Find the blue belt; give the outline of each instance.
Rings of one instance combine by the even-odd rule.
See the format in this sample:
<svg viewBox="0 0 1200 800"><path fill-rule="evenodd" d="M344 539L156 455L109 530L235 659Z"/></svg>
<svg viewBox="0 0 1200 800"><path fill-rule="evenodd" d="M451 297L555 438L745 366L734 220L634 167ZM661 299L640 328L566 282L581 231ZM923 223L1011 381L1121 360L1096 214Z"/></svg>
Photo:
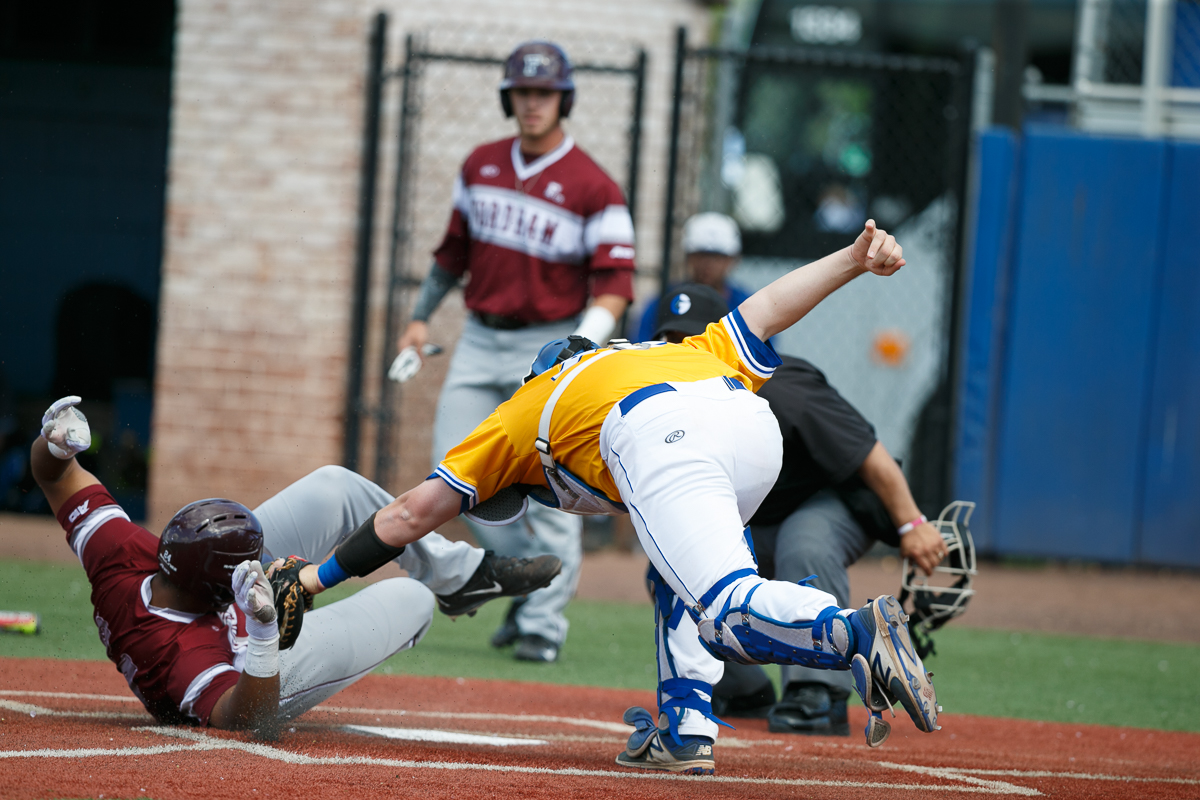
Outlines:
<svg viewBox="0 0 1200 800"><path fill-rule="evenodd" d="M647 386L635 391L623 399L619 404L622 416L626 415L636 406L648 398L662 393L676 391L673 386L666 382ZM721 376L730 390L745 390L745 386L740 382L727 376Z"/></svg>
<svg viewBox="0 0 1200 800"><path fill-rule="evenodd" d="M646 399L652 396L663 393L676 391L674 387L667 383L660 383L647 386L635 391L623 399L619 404L622 416L627 415L633 408Z"/></svg>

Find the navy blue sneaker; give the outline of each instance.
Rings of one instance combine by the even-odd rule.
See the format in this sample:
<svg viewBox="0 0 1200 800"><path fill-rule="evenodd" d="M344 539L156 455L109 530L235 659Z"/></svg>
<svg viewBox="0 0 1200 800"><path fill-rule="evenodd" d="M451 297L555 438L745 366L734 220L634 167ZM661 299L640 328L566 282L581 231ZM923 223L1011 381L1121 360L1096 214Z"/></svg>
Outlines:
<svg viewBox="0 0 1200 800"><path fill-rule="evenodd" d="M866 731L868 745L873 747L883 743L891 729L881 713L888 709L895 716L893 706L897 701L903 706L918 729L925 732L938 730L937 715L940 710L932 682L932 673L927 673L912 643L907 625L908 617L894 597L885 595L875 599L848 617L855 636L855 652L850 661L856 689L871 714Z"/></svg>
<svg viewBox="0 0 1200 800"><path fill-rule="evenodd" d="M663 771L685 774L710 775L715 773L715 763L713 755L713 740L702 736L682 736L683 744L677 744L669 731L660 730L650 712L640 707L631 707L623 714L623 722L636 728L628 740L626 750L617 756L616 763L622 766L646 770Z"/></svg>

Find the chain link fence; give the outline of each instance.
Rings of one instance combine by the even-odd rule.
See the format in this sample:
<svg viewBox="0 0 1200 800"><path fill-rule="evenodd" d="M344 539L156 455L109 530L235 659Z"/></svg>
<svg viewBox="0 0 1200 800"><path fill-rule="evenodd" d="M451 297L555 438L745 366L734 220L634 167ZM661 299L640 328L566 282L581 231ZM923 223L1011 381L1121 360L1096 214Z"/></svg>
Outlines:
<svg viewBox="0 0 1200 800"><path fill-rule="evenodd" d="M1077 29L1073 86L1074 122L1081 128L1100 131L1200 139L1200 3L1195 0L1081 0Z"/></svg>
<svg viewBox="0 0 1200 800"><path fill-rule="evenodd" d="M752 292L791 270L851 243L869 216L902 241L908 265L892 279L856 281L829 298L800 323L773 340L779 352L810 359L876 427L879 438L903 463L923 508L936 512L946 495L953 378L955 313L973 61L787 48L740 51L689 47L679 32L672 156L674 186L668 185L662 281L670 284L687 278L679 240L682 225L693 212L716 211L731 214L743 232L743 258L730 279Z"/></svg>
<svg viewBox="0 0 1200 800"><path fill-rule="evenodd" d="M480 144L516 135L516 124L503 116L497 91L506 58L519 42L537 38L552 39L563 46L573 61L577 99L565 127L579 145L619 183L633 212L636 205L646 53L633 43L568 36L530 28L436 28L406 36L399 66L385 75L383 106L392 105L384 136L395 144L384 148L378 173L393 178L382 182L391 195L376 236L370 308L365 315L363 390L357 410L367 422L362 463L374 462L373 480L385 486L423 478L427 469L436 398L449 356L428 359L422 377L401 387L386 378L387 366L396 355L395 342L406 324L414 290L423 279L451 215L453 182L468 154ZM452 293L431 323L432 339L451 351L465 317L460 294Z"/></svg>

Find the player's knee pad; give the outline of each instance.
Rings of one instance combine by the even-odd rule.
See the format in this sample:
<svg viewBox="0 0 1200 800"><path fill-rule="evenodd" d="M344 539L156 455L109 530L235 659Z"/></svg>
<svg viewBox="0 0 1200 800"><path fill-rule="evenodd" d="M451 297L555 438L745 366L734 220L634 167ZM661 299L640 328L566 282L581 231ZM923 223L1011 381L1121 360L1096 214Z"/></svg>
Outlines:
<svg viewBox="0 0 1200 800"><path fill-rule="evenodd" d="M752 607L752 599L761 584L750 589L744 602L732 608L728 600L722 610L711 619L700 619L697 624L701 642L715 658L745 664L783 664L835 670L849 670L849 658L853 649L853 632L843 617L838 616L839 608L830 606L821 611L814 621L792 622L778 620L757 612Z"/></svg>
<svg viewBox="0 0 1200 800"><path fill-rule="evenodd" d="M712 711L711 700L713 689L712 685L704 682L682 678L671 678L662 681L659 686L660 698L659 707L660 717L666 717L670 733L678 744L682 744L679 732L679 725L683 712L688 709L696 711L704 717L719 725L733 729L733 727L715 716ZM662 694L667 695L668 699L662 700Z"/></svg>

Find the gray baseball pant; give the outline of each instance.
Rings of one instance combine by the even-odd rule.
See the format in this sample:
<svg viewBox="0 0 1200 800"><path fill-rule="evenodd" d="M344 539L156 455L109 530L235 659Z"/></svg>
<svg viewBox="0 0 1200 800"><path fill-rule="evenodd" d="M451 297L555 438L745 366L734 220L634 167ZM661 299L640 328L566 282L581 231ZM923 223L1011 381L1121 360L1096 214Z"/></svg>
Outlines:
<svg viewBox="0 0 1200 800"><path fill-rule="evenodd" d="M577 325L574 319L508 331L491 329L468 317L439 397L433 441L433 461L435 465L520 387L535 357L547 342L570 335ZM521 520L508 526L490 527L467 521L476 540L484 547L506 556L527 557L551 553L562 560L562 571L549 586L531 593L516 613L516 625L522 634L538 634L560 645L565 641L569 625L563 612L576 591L582 557L582 518L530 502L528 514Z"/></svg>
<svg viewBox="0 0 1200 800"><path fill-rule="evenodd" d="M361 678L391 656L418 643L430 627L435 603L434 593L445 594L460 589L479 566L484 552L467 544L449 542L434 532L408 546L396 562L412 576L377 582L346 598L306 614L299 638L292 648L280 653L280 717L285 720L296 717ZM318 563L374 512L391 502L392 496L368 480L341 467L326 466L295 482L254 510L264 530L264 562L291 554Z"/></svg>

